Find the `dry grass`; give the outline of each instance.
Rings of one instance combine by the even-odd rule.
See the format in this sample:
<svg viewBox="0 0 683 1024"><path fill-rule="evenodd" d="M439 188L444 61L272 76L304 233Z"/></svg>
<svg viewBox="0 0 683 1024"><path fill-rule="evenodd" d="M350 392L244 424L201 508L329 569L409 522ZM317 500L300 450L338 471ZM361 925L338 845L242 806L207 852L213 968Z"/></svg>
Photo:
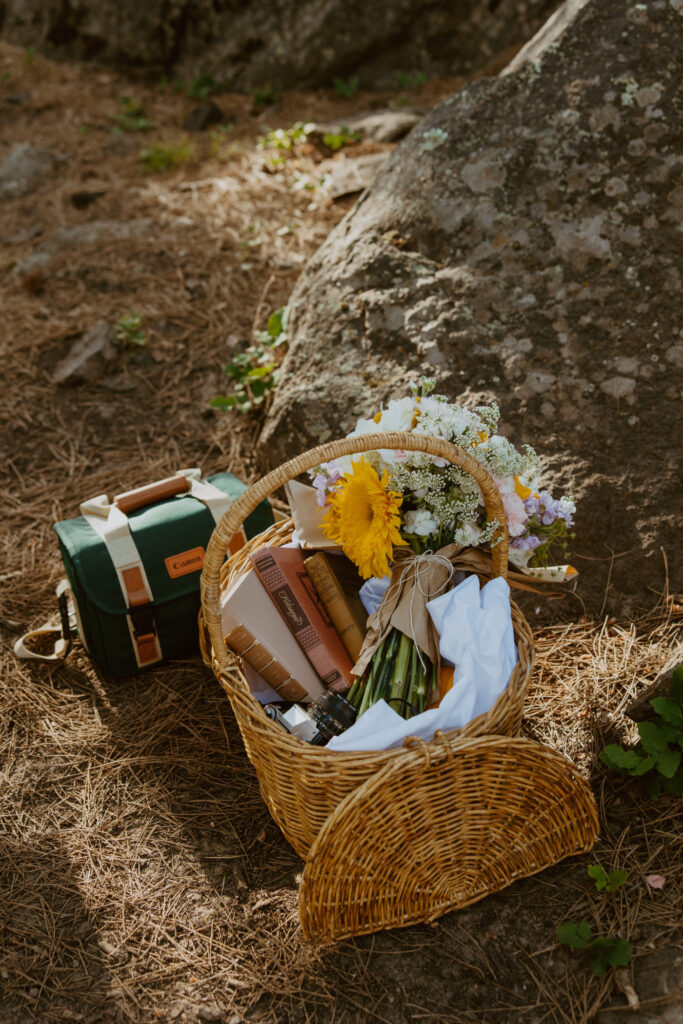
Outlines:
<svg viewBox="0 0 683 1024"><path fill-rule="evenodd" d="M646 802L635 783L608 776L595 758L603 743L632 734L623 710L666 661L677 637L674 602L663 600L649 617L634 623L570 622L537 631L538 658L525 725L528 734L564 751L589 776L600 802L602 830L594 855L569 861L439 922L318 950L303 944L296 917L297 878L302 866L267 816L225 697L199 659L164 667L116 684L100 676L78 646L60 669L17 663L10 652L15 637L53 612L52 589L61 574L51 523L75 514L80 498L126 488L196 463L209 473L227 467L248 477L253 471L250 446L256 424L213 414L205 405L222 386L221 367L233 342L243 343L287 297L301 266L345 210L314 191L293 188L296 175L315 176L315 155L303 153L280 174L267 173L255 141L265 128L361 108L369 99L360 95L352 104L329 95L290 94L264 118L253 117L245 97L218 97L235 126L222 150L203 136L191 163L159 176L142 175L136 149L150 140L137 135L126 152L108 122L121 94L141 98L155 124L153 138L176 138L188 100L94 70L57 65L0 45L0 72L12 75L0 92L29 92L21 105L0 104L0 158L14 141L31 141L71 153L52 181L32 196L4 203L1 233L6 238L38 226L40 237L3 246L2 360L5 391L2 413L4 519L0 621L5 639L0 676L0 1023L206 1020L332 1024L372 1021L453 1024L506 1021L615 1024L677 1019L674 968L681 886L681 806L669 798ZM132 390L116 392L97 383L64 390L51 383L50 371L75 336L100 319L116 320L132 311L141 314L149 343L142 350L122 353L115 371ZM42 271L39 291L24 288L16 265L60 227L98 220L128 221L147 217L152 225L144 236L61 251ZM634 944L634 967L599 981L585 963L554 943L557 922L588 918L602 934L622 933ZM584 869L594 861L631 871L628 885L611 899L593 892ZM85 211L74 209L69 197L83 188L106 193ZM644 1010L622 1015L631 983ZM663 891L650 890L644 879L651 872L667 877ZM425 96L431 100L454 85L446 81Z"/></svg>

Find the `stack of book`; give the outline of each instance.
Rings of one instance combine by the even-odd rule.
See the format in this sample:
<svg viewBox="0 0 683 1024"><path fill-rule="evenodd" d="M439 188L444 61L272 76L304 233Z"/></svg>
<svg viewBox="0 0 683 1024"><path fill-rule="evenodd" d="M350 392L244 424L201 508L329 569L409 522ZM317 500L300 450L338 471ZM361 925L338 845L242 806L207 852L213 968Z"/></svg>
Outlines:
<svg viewBox="0 0 683 1024"><path fill-rule="evenodd" d="M265 704L274 699L307 703L328 689L344 694L353 682L352 668L358 657L365 637L367 615L358 595L362 582L355 567L344 555L322 551L305 551L297 547L265 546L250 554L252 569L235 581L222 597L222 620L225 639L230 648L239 654L248 667L247 678L254 695Z"/></svg>

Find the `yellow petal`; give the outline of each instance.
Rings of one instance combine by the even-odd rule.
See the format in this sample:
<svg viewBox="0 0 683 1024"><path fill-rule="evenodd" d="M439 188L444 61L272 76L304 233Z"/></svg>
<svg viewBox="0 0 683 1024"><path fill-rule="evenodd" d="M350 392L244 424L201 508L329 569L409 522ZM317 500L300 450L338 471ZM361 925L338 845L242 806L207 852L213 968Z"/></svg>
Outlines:
<svg viewBox="0 0 683 1024"><path fill-rule="evenodd" d="M527 499L532 493L531 488L527 487L521 483L518 477L515 477L515 490L517 494L523 501Z"/></svg>

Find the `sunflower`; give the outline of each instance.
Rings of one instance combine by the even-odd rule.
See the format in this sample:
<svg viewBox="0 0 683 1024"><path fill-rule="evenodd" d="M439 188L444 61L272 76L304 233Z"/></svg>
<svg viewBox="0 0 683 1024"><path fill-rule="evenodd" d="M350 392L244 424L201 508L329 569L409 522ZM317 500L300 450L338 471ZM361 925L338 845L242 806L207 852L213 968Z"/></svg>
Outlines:
<svg viewBox="0 0 683 1024"><path fill-rule="evenodd" d="M347 556L354 562L363 578L380 577L390 574L389 564L393 551L393 545L406 545L399 532L402 495L389 489L389 477L386 470L381 479L373 468L362 458L353 463L352 471L341 479L328 499L329 510L322 519L322 529L326 536L340 545Z"/></svg>

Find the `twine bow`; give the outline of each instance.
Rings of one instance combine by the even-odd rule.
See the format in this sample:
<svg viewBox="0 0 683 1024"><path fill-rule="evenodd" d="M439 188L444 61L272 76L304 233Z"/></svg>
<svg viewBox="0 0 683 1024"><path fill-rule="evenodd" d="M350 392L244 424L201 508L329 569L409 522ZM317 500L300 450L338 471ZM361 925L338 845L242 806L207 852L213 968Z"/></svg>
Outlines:
<svg viewBox="0 0 683 1024"><path fill-rule="evenodd" d="M405 586L410 583L409 618L410 630L409 635L415 645L422 668L427 671L420 642L416 633L414 614L415 598L418 591L424 600L423 604L435 597L448 587L454 572L454 568L449 558L444 554L430 550L417 554L399 548L395 553L395 562L401 566L400 573L392 572L392 581L385 593L378 617L378 645L382 642L390 616L383 622L382 607L389 607L394 599L398 599ZM446 577L442 583L434 585L434 569L438 565L446 571Z"/></svg>

